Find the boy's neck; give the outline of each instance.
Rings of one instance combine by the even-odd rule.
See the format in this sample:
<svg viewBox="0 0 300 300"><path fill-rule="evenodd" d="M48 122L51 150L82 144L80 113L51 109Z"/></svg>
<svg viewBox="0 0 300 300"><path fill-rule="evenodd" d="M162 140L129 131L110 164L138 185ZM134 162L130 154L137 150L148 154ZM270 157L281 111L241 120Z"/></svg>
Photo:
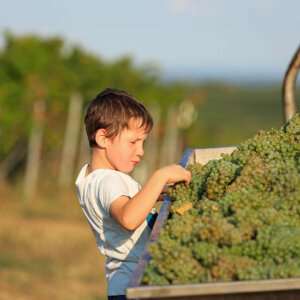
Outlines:
<svg viewBox="0 0 300 300"><path fill-rule="evenodd" d="M88 174L97 169L114 169L109 162L106 157L105 153L105 149L93 148L91 154L91 158L90 162L88 166L88 170L87 172Z"/></svg>

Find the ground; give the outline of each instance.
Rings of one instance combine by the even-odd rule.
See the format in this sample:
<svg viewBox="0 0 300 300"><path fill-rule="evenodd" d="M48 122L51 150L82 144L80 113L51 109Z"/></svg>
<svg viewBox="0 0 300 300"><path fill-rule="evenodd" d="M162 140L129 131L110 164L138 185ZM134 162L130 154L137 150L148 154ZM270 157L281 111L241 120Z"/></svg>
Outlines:
<svg viewBox="0 0 300 300"><path fill-rule="evenodd" d="M1 194L7 197L2 198L0 204L0 300L45 300L49 299L62 300L74 299L95 300L106 299L106 289L104 275L104 260L98 251L91 231L80 210L73 195L66 196L64 200L56 199L57 206L50 203L47 199L37 198L27 203L20 199L16 199L16 193L6 189L0 188Z"/></svg>

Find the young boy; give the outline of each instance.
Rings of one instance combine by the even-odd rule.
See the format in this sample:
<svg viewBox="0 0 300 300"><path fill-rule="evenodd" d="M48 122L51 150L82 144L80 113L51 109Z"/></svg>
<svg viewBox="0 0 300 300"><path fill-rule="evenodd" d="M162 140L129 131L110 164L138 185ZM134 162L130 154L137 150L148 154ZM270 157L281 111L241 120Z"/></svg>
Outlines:
<svg viewBox="0 0 300 300"><path fill-rule="evenodd" d="M82 168L76 181L77 192L80 204L96 238L97 245L101 253L106 257L105 270L108 286L108 293L109 299L125 299L126 290L131 276L136 266L151 232L147 219L154 205L166 184L171 184L181 181L190 182L191 173L178 165L172 165L156 170L142 188L133 178L128 175L142 159L144 153L143 144L152 128L153 124L152 118L144 106L124 91L107 89L102 92L89 104L85 118L86 131L91 149L91 161Z"/></svg>

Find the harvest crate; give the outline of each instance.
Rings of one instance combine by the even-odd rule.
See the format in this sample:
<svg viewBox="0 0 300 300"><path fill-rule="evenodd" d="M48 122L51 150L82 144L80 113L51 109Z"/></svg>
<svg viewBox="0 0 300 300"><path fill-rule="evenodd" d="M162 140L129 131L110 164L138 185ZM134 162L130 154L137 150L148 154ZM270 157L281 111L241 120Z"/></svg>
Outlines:
<svg viewBox="0 0 300 300"><path fill-rule="evenodd" d="M164 200L152 231L151 237L144 253L141 257L137 268L134 273L127 291L127 299L173 299L226 300L294 300L300 299L300 278L286 279L251 281L224 282L176 285L154 286L144 286L140 284L142 278L147 264L151 258L147 250L149 244L156 241L160 231L169 214L170 200L168 196L164 196ZM220 158L221 153L231 153L236 147L225 147L221 148L195 149L188 149L183 156L180 163L184 167L192 163L199 162L203 164L210 160Z"/></svg>
<svg viewBox="0 0 300 300"><path fill-rule="evenodd" d="M225 282L177 285L157 286L142 286L140 283L146 266L151 258L147 250L149 245L157 240L160 231L169 214L170 200L166 195L153 228L151 236L145 251L141 257L138 265L132 277L127 293L127 299L175 299L225 300L300 300L300 278L270 280L248 281ZM296 112L295 87L297 77L300 67L300 45L294 55L288 67L283 81L282 98L282 105L284 117L284 122L288 121ZM204 164L210 160L220 158L221 153L231 153L236 147L225 147L221 148L195 149L188 149L184 154L180 163L184 167L191 163L198 162Z"/></svg>

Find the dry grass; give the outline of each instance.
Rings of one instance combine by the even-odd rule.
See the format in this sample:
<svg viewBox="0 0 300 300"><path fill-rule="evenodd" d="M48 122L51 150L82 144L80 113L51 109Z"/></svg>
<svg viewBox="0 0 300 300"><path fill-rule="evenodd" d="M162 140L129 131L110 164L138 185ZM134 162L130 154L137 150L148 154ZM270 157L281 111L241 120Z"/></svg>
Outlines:
<svg viewBox="0 0 300 300"><path fill-rule="evenodd" d="M19 192L10 188L1 186L0 191L1 197L0 210L0 299L26 300L49 299L63 300L74 299L100 300L106 298L103 258L98 252L94 238L84 218L73 194L64 194L51 199L41 197L25 202L18 197Z"/></svg>

